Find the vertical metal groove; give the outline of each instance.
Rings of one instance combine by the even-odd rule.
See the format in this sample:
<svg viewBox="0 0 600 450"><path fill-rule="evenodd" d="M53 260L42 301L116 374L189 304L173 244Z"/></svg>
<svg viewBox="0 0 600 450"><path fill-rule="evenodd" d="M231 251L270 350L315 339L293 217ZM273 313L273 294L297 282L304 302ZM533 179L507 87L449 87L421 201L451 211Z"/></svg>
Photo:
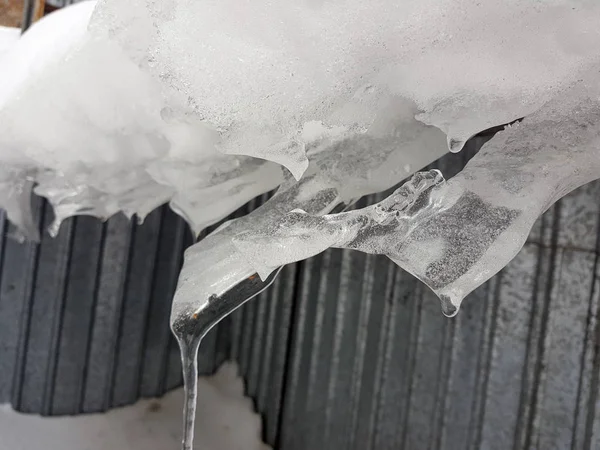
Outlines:
<svg viewBox="0 0 600 450"><path fill-rule="evenodd" d="M55 389L58 365L60 354L60 341L62 333L67 293L69 266L70 266L76 225L76 221L71 221L61 232L68 234L67 248L65 258L63 278L57 296L59 300L59 306L58 311L55 315L51 331L51 337L48 351L51 362L47 368L43 390L43 414L50 415L53 409L53 401Z"/></svg>
<svg viewBox="0 0 600 450"><path fill-rule="evenodd" d="M548 281L542 297L543 306L540 324L539 337L536 350L537 358L535 364L531 389L532 408L527 419L527 429L525 433L523 448L528 449L539 446L537 440L540 435L536 433L535 426L535 422L539 415L539 395L543 370L546 347L545 343L547 336L547 325L550 312L552 296L552 291L554 288L554 275L557 269L556 262L558 235L560 224L560 202L557 202L554 209L554 218L552 229L551 248L549 258Z"/></svg>
<svg viewBox="0 0 600 450"><path fill-rule="evenodd" d="M542 246L538 247L537 263L532 294L532 308L529 322L525 364L523 368L522 381L520 395L518 419L514 437L513 450L526 449L531 437L531 428L533 424L533 414L531 410L535 401L534 391L539 367L540 350L543 346L541 335L542 323L549 298L548 289L540 286L544 273L552 274L551 268L545 268L544 263L548 264L550 258L545 257L548 251ZM553 208L551 213L555 222L557 217ZM550 235L555 236L554 227Z"/></svg>
<svg viewBox="0 0 600 450"><path fill-rule="evenodd" d="M375 275L373 265L374 267L376 257L372 255L366 255L360 295L357 299L359 303L356 335L354 346L355 350L354 363L352 368L351 391L351 395L352 403L349 434L352 438L353 447L356 448L359 442L368 441L368 434L369 430L367 430L367 438L362 438L357 434L363 428L359 426L359 413L361 423L368 423L368 418L367 413L360 408L360 395L362 390L366 390L369 388L363 382L363 375L365 367L366 351L369 336L376 333L368 333L368 329L369 321L372 310L373 279Z"/></svg>
<svg viewBox="0 0 600 450"><path fill-rule="evenodd" d="M88 376L91 363L91 355L93 340L93 324L95 323L97 306L98 302L100 284L100 280L103 256L104 245L100 245L97 264L95 268L94 281L93 297L92 299L91 310L86 337L85 362L82 374L82 380L80 388L78 407L78 411L85 411L85 397L86 387L88 383ZM103 244L106 238L107 224L103 222L102 226L101 237L101 243Z"/></svg>
<svg viewBox="0 0 600 450"><path fill-rule="evenodd" d="M586 325L586 337L581 357L579 374L578 378L579 382L576 403L579 407L575 411L574 421L575 425L572 430L571 445L571 449L575 450L579 448L591 448L588 438L590 434L590 412L593 418L593 405L597 397L597 377L594 381L594 375L599 369L595 360L597 359L597 352L589 348L593 342L592 340L593 336L598 334L597 325L597 316L599 312L598 304L596 297L597 284L595 281L590 289L588 312L588 319ZM591 389L586 390L585 385L587 362L588 354L593 352L591 376ZM578 434L581 420L584 427L583 437L584 441L578 446L580 438ZM600 258L597 253L594 263L594 275L598 272ZM580 417L584 417L583 422Z"/></svg>
<svg viewBox="0 0 600 450"><path fill-rule="evenodd" d="M501 272L483 288L487 291L485 299L490 305L486 310L483 330L484 338L481 343L480 348L480 353L475 384L476 393L473 397L471 411L470 444L469 449L474 450L481 448L485 406L489 377L492 366L492 349L496 331L496 321L498 313L500 301L501 278L504 272Z"/></svg>
<svg viewBox="0 0 600 450"><path fill-rule="evenodd" d="M13 374L13 390L11 402L16 408L22 408L21 404L23 391L23 383L24 379L23 374L26 368L26 357L28 349L29 335L29 331L31 327L31 311L34 298L34 291L33 287L37 277L39 254L39 244L27 243L27 264L31 268L26 272L24 281L25 288L23 294L24 305L19 322L20 323L18 335L16 359L15 370ZM45 212L39 200L35 203L34 211L39 211L39 220L38 225L41 229Z"/></svg>
<svg viewBox="0 0 600 450"><path fill-rule="evenodd" d="M444 339L440 356L440 377L441 381L437 387L435 407L434 412L435 428L435 432L432 439L433 444L429 448L437 449L442 447L442 440L445 433L446 421L447 417L446 412L448 395L451 378L451 374L453 359L455 329L456 320L445 322Z"/></svg>
<svg viewBox="0 0 600 450"><path fill-rule="evenodd" d="M391 324L393 319L391 303L393 302L397 271L395 267L388 265L386 278L385 297L382 303L381 313L380 317L381 321L380 326L380 331L377 343L377 350L376 355L386 355L389 350L388 339L389 339ZM370 416L369 428L370 432L368 444L368 448L377 448L377 440L380 431L378 425L381 419L381 414L383 403L382 394L384 390L386 375L386 369L385 358L380 357L376 359L375 374L375 383L372 401L372 410Z"/></svg>
<svg viewBox="0 0 600 450"><path fill-rule="evenodd" d="M417 357L417 343L420 330L422 311L422 296L423 286L418 286L415 290L415 295L411 300L415 302L415 315L411 317L412 321L409 337L409 349L407 353L407 375L406 379L407 389L404 405L405 411L402 426L402 448L406 448L408 439L408 435L410 416L410 406L413 399L413 383Z"/></svg>
<svg viewBox="0 0 600 450"><path fill-rule="evenodd" d="M590 386L587 399L584 399L580 394L578 404L585 404L586 410L584 422L583 444L578 448L585 449L589 449L593 448L594 419L600 412L596 407L599 398L600 382L600 293L600 210L598 214L598 222L596 236L596 255L594 267L594 282L592 286L590 297L590 321L588 329L592 332L589 342L586 339L586 348L591 347L592 356L593 354L590 381ZM595 444L600 445L600 441Z"/></svg>
<svg viewBox="0 0 600 450"><path fill-rule="evenodd" d="M110 368L107 372L108 379L105 386L103 410L108 408L113 404L116 384L118 365L118 354L122 340L122 331L124 322L126 303L126 296L131 278L131 263L134 253L134 244L138 230L138 226L136 222L132 221L129 235L127 255L125 260L122 280L120 284L118 305L115 309L116 316L115 321L116 326L113 332L114 336L112 340L112 344L114 348L109 359Z"/></svg>

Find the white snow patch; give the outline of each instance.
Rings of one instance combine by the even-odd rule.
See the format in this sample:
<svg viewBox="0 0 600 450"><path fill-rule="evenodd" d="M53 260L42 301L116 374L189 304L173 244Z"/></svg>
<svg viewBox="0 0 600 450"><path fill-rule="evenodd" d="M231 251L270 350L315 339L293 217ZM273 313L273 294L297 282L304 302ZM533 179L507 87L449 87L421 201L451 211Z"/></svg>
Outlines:
<svg viewBox="0 0 600 450"><path fill-rule="evenodd" d="M157 399L143 400L134 405L110 411L106 413L68 417L45 417L15 413L8 404L0 406L0 450L174 450L180 447L182 420L183 390L179 389ZM269 450L268 446L261 442L261 418L254 413L251 400L243 395L244 385L235 363L225 363L212 377L200 377L198 387L198 412L195 431L197 438L195 448L206 450Z"/></svg>

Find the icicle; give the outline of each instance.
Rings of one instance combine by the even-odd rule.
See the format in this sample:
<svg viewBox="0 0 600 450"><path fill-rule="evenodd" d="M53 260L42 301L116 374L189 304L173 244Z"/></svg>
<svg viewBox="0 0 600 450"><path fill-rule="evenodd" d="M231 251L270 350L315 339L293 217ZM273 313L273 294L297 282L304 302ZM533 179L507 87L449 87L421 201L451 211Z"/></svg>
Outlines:
<svg viewBox="0 0 600 450"><path fill-rule="evenodd" d="M180 346L183 371L184 389L184 408L183 429L182 450L192 450L193 446L196 409L198 374L197 358L199 346L203 338L221 319L264 290L275 280L277 272L263 282L258 276L251 276L231 288L221 295L213 294L204 302L202 308L196 308L192 305L179 303L174 306L171 317L171 326Z"/></svg>

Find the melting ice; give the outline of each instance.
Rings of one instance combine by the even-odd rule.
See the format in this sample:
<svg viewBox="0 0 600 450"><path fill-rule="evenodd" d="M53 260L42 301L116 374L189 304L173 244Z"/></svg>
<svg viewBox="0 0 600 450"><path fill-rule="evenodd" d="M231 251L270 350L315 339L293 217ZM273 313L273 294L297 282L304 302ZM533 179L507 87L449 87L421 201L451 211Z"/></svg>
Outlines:
<svg viewBox="0 0 600 450"><path fill-rule="evenodd" d="M491 139L458 175L446 182L438 171L419 173L382 202L360 210L318 217L303 211L293 211L257 231L252 229L234 236L234 244L263 278L278 266L312 256L330 247L350 248L370 253L383 254L427 284L441 298L446 315L455 315L464 297L504 267L522 247L536 219L553 203L577 187L600 177L600 71L595 68L580 81L519 124L506 129Z"/></svg>

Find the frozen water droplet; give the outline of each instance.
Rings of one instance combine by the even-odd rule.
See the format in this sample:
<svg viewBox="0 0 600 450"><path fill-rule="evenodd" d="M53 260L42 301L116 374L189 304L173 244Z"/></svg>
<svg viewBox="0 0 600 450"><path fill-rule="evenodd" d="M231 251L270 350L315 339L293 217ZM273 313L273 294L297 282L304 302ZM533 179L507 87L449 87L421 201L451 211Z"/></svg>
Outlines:
<svg viewBox="0 0 600 450"><path fill-rule="evenodd" d="M449 296L445 295L441 295L440 298L443 315L450 318L457 315L459 311L459 307L458 307L454 304Z"/></svg>
<svg viewBox="0 0 600 450"><path fill-rule="evenodd" d="M449 151L453 153L457 153L461 151L465 145L465 141L449 137L447 139Z"/></svg>
<svg viewBox="0 0 600 450"><path fill-rule="evenodd" d="M61 225L63 218L57 216L48 228L48 232L49 234L52 238L56 238L58 235Z"/></svg>

